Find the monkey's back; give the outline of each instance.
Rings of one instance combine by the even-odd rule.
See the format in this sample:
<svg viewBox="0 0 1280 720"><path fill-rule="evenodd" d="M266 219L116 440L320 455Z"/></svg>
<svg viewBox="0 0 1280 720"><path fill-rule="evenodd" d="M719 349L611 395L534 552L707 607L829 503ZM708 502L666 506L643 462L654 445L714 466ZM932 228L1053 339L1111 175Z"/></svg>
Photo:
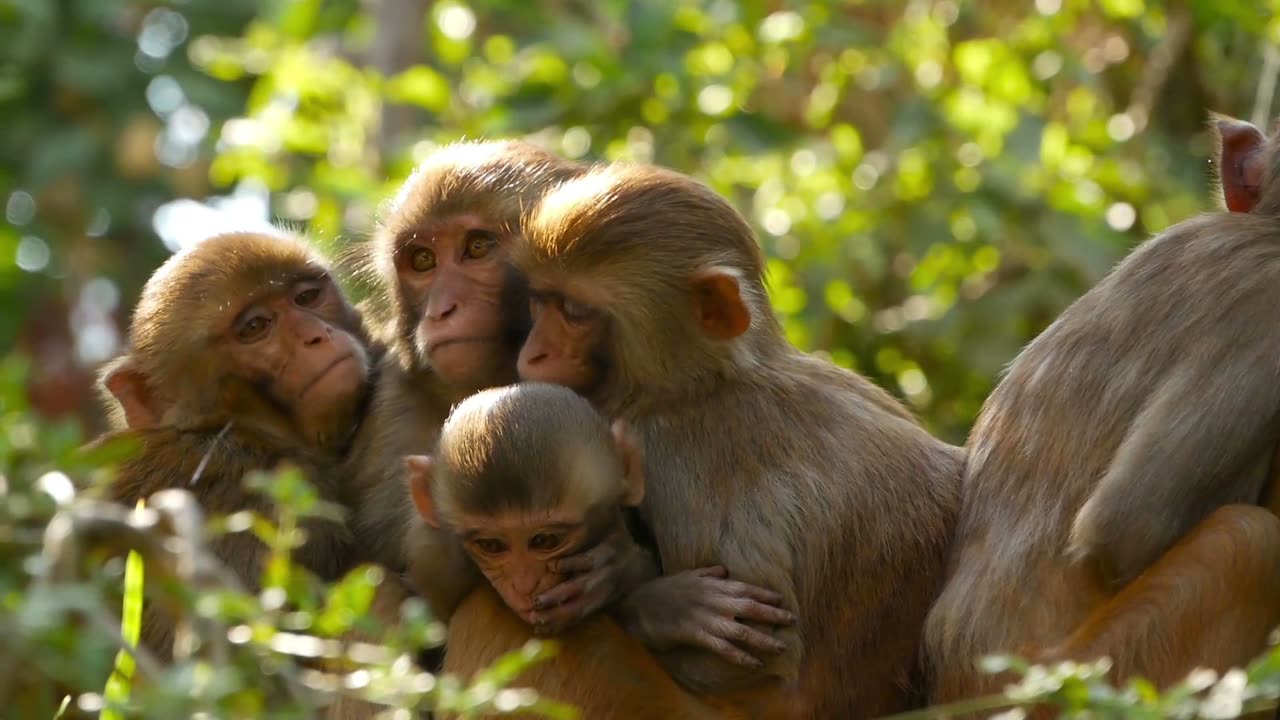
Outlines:
<svg viewBox="0 0 1280 720"><path fill-rule="evenodd" d="M665 573L724 563L733 578L781 591L795 577L795 595L784 592L784 604L798 609L801 641L799 717L874 717L907 707L924 617L941 584L945 555L957 506L961 451L930 436L892 396L860 376L789 349L781 358L769 358L758 371L684 406L635 422L643 437L649 483L643 510L656 537ZM702 508L696 522L676 523L694 507ZM788 658L795 661L800 646L788 646Z"/></svg>
<svg viewBox="0 0 1280 720"><path fill-rule="evenodd" d="M1085 567L1068 559L1067 546L1075 518L1104 477L1115 470L1121 450L1138 429L1139 419L1168 424L1187 423L1198 411L1242 400L1209 383L1189 390L1199 403L1183 403L1173 415L1155 414L1161 396L1189 378L1271 373L1280 382L1280 330L1272 329L1280 298L1280 235L1272 220L1246 215L1215 214L1188 220L1141 245L1022 351L986 403L968 441L961 510L946 588L930 615L926 638L929 661L938 672L936 701L972 694L976 656L992 652L1025 652L1062 640L1109 594ZM1211 473L1219 496L1204 498L1199 514L1169 518L1168 522L1183 534L1215 507L1234 501L1255 501L1264 477L1251 453L1200 458L1197 472ZM1280 412L1280 398L1265 393L1240 404L1241 424L1257 430L1259 443ZM1160 518L1159 497L1151 505L1133 508L1135 513Z"/></svg>

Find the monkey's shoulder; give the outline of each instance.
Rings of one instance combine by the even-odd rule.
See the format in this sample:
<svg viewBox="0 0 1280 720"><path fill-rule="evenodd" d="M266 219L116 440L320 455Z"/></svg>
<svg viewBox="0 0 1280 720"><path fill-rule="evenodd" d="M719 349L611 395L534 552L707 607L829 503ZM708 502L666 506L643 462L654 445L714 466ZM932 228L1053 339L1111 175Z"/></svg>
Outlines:
<svg viewBox="0 0 1280 720"><path fill-rule="evenodd" d="M111 494L114 500L130 503L163 489L182 488L196 492L207 510L236 510L252 497L243 487L243 477L254 471L268 471L276 469L286 462L298 466L311 477L317 468L314 459L300 454L290 454L267 438L250 433L208 428L157 427L111 433L111 437L128 437L139 443L138 452L119 466Z"/></svg>

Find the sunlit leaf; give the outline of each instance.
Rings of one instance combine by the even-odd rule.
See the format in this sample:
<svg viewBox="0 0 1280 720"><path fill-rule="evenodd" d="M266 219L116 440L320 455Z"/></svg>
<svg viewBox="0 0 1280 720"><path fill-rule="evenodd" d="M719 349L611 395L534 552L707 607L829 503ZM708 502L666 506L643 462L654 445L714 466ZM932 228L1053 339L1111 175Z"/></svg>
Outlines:
<svg viewBox="0 0 1280 720"><path fill-rule="evenodd" d="M389 79L385 88L388 99L397 102L411 103L437 113L445 111L449 105L451 97L451 91L448 81L439 73L425 66L419 65L408 69Z"/></svg>

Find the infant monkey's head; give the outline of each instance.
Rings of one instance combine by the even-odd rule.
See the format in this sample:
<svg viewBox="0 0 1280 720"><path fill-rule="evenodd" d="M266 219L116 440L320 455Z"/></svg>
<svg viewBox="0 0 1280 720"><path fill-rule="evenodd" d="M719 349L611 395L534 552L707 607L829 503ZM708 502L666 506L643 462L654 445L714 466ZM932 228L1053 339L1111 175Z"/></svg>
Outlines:
<svg viewBox="0 0 1280 720"><path fill-rule="evenodd" d="M639 505L645 491L639 456L621 420L611 425L584 399L565 387L542 383L524 383L478 392L455 407L444 425L433 456L411 456L406 459L414 504L427 523L451 531L510 608L529 622L533 611L533 598L563 578L548 567L549 561L577 553L624 526L622 507Z"/></svg>

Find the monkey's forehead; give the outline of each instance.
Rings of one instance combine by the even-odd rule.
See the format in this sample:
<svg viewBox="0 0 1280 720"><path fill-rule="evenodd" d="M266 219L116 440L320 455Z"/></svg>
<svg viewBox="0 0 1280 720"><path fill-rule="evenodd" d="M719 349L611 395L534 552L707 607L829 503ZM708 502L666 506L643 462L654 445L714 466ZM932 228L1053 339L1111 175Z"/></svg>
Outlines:
<svg viewBox="0 0 1280 720"><path fill-rule="evenodd" d="M215 237L172 257L148 282L134 314L131 332L135 347L175 342L173 335L190 340L209 333L251 302L288 289L299 280L328 278L329 269L322 256L300 239L256 234L238 234Z"/></svg>
<svg viewBox="0 0 1280 720"><path fill-rule="evenodd" d="M288 282L300 275L311 275L328 272L328 263L317 250L301 239L284 234L276 235L255 232L216 235L172 256L150 279L144 293L200 292L204 290L227 291L246 286L266 287L274 283Z"/></svg>

